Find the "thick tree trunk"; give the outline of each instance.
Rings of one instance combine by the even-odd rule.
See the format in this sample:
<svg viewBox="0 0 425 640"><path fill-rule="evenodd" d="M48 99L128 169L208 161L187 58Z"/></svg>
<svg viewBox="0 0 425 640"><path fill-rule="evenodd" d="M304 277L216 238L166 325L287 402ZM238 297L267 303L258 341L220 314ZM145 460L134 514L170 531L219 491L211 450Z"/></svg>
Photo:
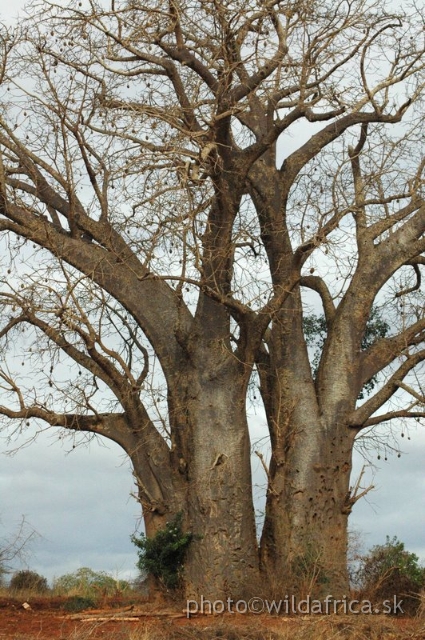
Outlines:
<svg viewBox="0 0 425 640"><path fill-rule="evenodd" d="M184 573L186 597L199 600L202 596L210 601L247 598L258 590L259 564L252 493L249 435L245 411L246 378L235 358L220 347L218 351L213 348L192 353L191 364L185 381L186 398L184 403L186 430L183 440L181 463L184 467L187 480L187 500L185 510L186 520L194 536L188 552Z"/></svg>
<svg viewBox="0 0 425 640"><path fill-rule="evenodd" d="M294 425L298 434L295 438L293 450L289 453L284 466L280 466L274 461L270 467L271 482L267 499L265 524L261 544L261 558L262 570L272 590L282 590L299 598L307 596L322 597L329 595L338 598L348 594L347 551L347 530L348 518L351 508L349 490L353 436L345 426L345 434L342 429L333 436L321 425L307 424L304 429Z"/></svg>
<svg viewBox="0 0 425 640"><path fill-rule="evenodd" d="M158 473L155 479L155 494L148 492L146 485L140 482L140 478L144 477L144 471L139 462L133 454L132 459L135 479L138 486L138 499L141 505L146 537L154 537L158 531L165 528L166 524L175 518L179 512L184 512L186 505L186 488L179 477L175 477L175 482L169 483L167 478Z"/></svg>
<svg viewBox="0 0 425 640"><path fill-rule="evenodd" d="M190 548L186 568L186 589L189 596L198 598L202 595L210 600L243 599L258 593L258 548L256 537L251 485L250 449L245 410L245 394L242 390L229 384L225 379L213 381L204 380L203 391L190 408L191 418L199 423L194 433L189 477L188 520L196 537Z"/></svg>
<svg viewBox="0 0 425 640"><path fill-rule="evenodd" d="M206 328L206 338L199 333L187 349L187 358L180 363L174 379L168 379L168 396L171 442L167 450L151 447L146 451L143 428L123 443L132 460L145 522L147 536L152 536L179 512L183 513L184 530L192 532L195 537L188 548L183 575L184 589L188 598L200 600L202 596L210 601L245 598L258 592L259 570L259 559L252 494L250 455L250 444L245 405L246 389L249 372L220 340L213 340L213 331Z"/></svg>
<svg viewBox="0 0 425 640"><path fill-rule="evenodd" d="M310 594L342 596L347 593L348 581L346 561L348 498L354 431L349 429L344 421L344 401L332 405L332 398L325 410L319 404L317 390L313 379L302 327L302 307L299 294L294 292L282 309L278 322L274 323L270 338L270 357L265 368L260 369L261 389L266 409L271 436L272 455L269 470L269 481L264 528L261 543L261 569L269 589L277 595L283 592L299 597Z"/></svg>

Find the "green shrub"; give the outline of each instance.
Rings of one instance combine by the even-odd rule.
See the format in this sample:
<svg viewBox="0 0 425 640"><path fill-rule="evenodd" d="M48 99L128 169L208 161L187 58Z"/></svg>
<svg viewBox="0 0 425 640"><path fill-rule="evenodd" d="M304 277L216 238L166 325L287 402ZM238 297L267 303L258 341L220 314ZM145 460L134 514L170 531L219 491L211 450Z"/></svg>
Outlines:
<svg viewBox="0 0 425 640"><path fill-rule="evenodd" d="M11 591L33 591L38 593L42 593L48 591L48 584L46 578L31 570L22 570L17 572L12 576L9 587Z"/></svg>
<svg viewBox="0 0 425 640"><path fill-rule="evenodd" d="M100 571L98 572L84 566L73 573L63 575L54 581L53 587L56 592L63 594L72 594L88 598L115 594L129 589L130 585L127 581L117 580L105 572Z"/></svg>
<svg viewBox="0 0 425 640"><path fill-rule="evenodd" d="M180 511L175 518L166 524L165 528L158 531L155 536L148 538L143 535L139 538L133 536L132 541L138 548L139 561L137 565L142 574L148 574L153 576L159 580L167 589L177 589L180 583L181 571L183 567L184 558L188 548L193 539L193 534L188 532L184 533L182 526L183 515Z"/></svg>
<svg viewBox="0 0 425 640"><path fill-rule="evenodd" d="M395 595L404 600L402 608L405 613L414 614L420 604L419 593L425 586L425 568L420 566L418 556L405 550L404 544L395 537L391 539L387 536L385 545L375 545L367 555L363 557L358 571L357 580L364 595L378 603L388 599L392 600Z"/></svg>

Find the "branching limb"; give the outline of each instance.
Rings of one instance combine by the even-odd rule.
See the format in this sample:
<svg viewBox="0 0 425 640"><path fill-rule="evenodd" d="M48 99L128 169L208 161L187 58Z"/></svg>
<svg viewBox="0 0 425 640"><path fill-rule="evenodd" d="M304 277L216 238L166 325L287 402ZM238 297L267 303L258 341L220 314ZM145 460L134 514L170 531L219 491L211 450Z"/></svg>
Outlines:
<svg viewBox="0 0 425 640"><path fill-rule="evenodd" d="M306 287L317 292L321 298L326 319L328 327L332 322L335 313L335 305L330 292L324 280L318 276L309 275L301 277L300 284L302 287Z"/></svg>
<svg viewBox="0 0 425 640"><path fill-rule="evenodd" d="M17 559L21 561L25 561L30 553L30 546L32 542L40 536L28 522L23 515L15 531L10 537L4 538L0 541L0 572L10 572L12 568L11 563Z"/></svg>
<svg viewBox="0 0 425 640"><path fill-rule="evenodd" d="M359 124L367 124L375 122L392 123L397 123L401 121L402 117L402 113L398 111L393 115L379 115L374 112L359 112L349 113L336 120L314 135L303 145L296 151L291 154L282 164L280 170L282 178L287 185L288 193L297 175L305 165L319 153L324 148L339 137L345 131L349 128ZM313 114L309 117L314 121Z"/></svg>
<svg viewBox="0 0 425 640"><path fill-rule="evenodd" d="M425 360L425 350L421 350L409 356L403 364L394 372L386 383L368 400L351 414L348 418L348 422L352 427L362 428L373 414L381 408L397 391L400 387L400 383L417 365Z"/></svg>
<svg viewBox="0 0 425 640"><path fill-rule="evenodd" d="M376 415L365 422L362 428L365 428L379 425L392 420L397 420L405 418L410 419L419 420L425 418L425 411L398 410L386 412L385 413Z"/></svg>
<svg viewBox="0 0 425 640"><path fill-rule="evenodd" d="M400 380L396 383L398 387L399 387L414 397L420 404L425 406L425 395L421 394L416 391L410 386Z"/></svg>
<svg viewBox="0 0 425 640"><path fill-rule="evenodd" d="M420 345L425 339L425 318L417 321L398 334L387 338L382 338L375 342L365 351L360 355L360 382L361 386L386 367L401 353L410 346Z"/></svg>
<svg viewBox="0 0 425 640"><path fill-rule="evenodd" d="M267 486L267 494L272 494L276 496L280 495L274 490L273 485L268 466L267 465L263 455L260 451L255 451L256 456L258 457L264 470L265 471L268 483Z"/></svg>
<svg viewBox="0 0 425 640"><path fill-rule="evenodd" d="M348 152L350 158L354 184L356 210L355 217L358 234L361 234L367 227L366 219L364 185L360 163L360 154L366 142L368 123L363 123L361 127L361 132L359 140L355 148L349 147Z"/></svg>
<svg viewBox="0 0 425 640"><path fill-rule="evenodd" d="M408 294L413 292L419 290L421 286L421 273L419 267L417 263L412 263L411 265L413 268L415 272L416 278L416 283L411 287L398 292L395 295L396 298L401 297Z"/></svg>
<svg viewBox="0 0 425 640"><path fill-rule="evenodd" d="M373 484L364 489L361 488L361 484L365 471L365 464L362 468L354 487L350 487L345 500L344 504L342 508L342 512L346 514L350 514L354 505L357 502L375 488Z"/></svg>

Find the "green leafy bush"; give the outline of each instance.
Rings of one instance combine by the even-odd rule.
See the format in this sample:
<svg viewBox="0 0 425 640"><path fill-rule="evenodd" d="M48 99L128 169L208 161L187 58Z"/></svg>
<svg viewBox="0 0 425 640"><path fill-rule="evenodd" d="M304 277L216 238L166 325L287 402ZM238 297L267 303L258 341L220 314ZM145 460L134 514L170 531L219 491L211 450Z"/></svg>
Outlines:
<svg viewBox="0 0 425 640"><path fill-rule="evenodd" d="M158 531L155 536L148 538L143 535L139 538L133 535L132 540L139 550L138 568L143 573L151 575L158 579L167 589L177 589L180 583L181 571L183 567L184 558L188 548L193 539L193 534L188 532L183 532L182 524L183 514L179 513L175 518L166 524L165 528Z"/></svg>
<svg viewBox="0 0 425 640"><path fill-rule="evenodd" d="M127 590L131 587L127 581L117 580L105 572L100 571L98 572L84 566L73 573L63 575L54 581L53 587L56 592L63 594L70 594L88 598L101 596L112 595Z"/></svg>
<svg viewBox="0 0 425 640"><path fill-rule="evenodd" d="M378 603L396 596L403 600L402 608L405 613L415 613L420 603L419 593L425 586L425 568L420 565L418 556L406 550L404 544L395 537L391 539L387 536L385 544L374 546L367 555L363 557L358 571L357 580L364 595Z"/></svg>
<svg viewBox="0 0 425 640"><path fill-rule="evenodd" d="M48 584L46 578L31 570L22 570L17 572L12 576L9 587L11 591L32 591L38 593L42 593L48 591Z"/></svg>

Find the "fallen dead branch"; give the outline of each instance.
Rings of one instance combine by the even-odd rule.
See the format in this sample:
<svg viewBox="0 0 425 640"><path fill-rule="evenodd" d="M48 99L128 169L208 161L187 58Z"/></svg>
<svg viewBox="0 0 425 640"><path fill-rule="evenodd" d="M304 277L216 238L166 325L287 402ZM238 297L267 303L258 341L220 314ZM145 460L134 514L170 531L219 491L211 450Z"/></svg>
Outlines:
<svg viewBox="0 0 425 640"><path fill-rule="evenodd" d="M88 621L115 621L119 622L124 621L138 621L142 618L146 617L151 618L168 618L173 619L186 617L186 614L168 610L159 611L133 610L127 608L121 611L116 611L109 613L105 611L101 612L83 612L76 614L72 614L66 617L71 620Z"/></svg>

